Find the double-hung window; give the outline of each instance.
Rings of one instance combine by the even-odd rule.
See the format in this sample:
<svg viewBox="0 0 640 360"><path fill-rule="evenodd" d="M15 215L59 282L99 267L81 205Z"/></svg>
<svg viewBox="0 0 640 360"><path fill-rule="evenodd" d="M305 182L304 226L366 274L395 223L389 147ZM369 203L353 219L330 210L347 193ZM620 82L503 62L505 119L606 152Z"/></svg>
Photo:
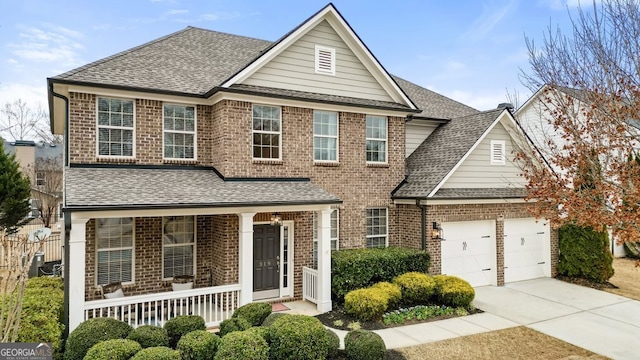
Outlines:
<svg viewBox="0 0 640 360"><path fill-rule="evenodd" d="M379 247L387 247L387 208L368 208L366 211L366 247L372 248Z"/></svg>
<svg viewBox="0 0 640 360"><path fill-rule="evenodd" d="M97 258L96 281L97 285L102 285L117 282L129 282L133 281L134 250L134 219L130 217L125 218L116 218L96 219L96 246Z"/></svg>
<svg viewBox="0 0 640 360"><path fill-rule="evenodd" d="M387 118L383 116L366 115L366 161L369 163L387 163Z"/></svg>
<svg viewBox="0 0 640 360"><path fill-rule="evenodd" d="M252 114L253 144L253 159L277 160L281 158L281 111L280 107L274 106L258 105L254 105Z"/></svg>
<svg viewBox="0 0 640 360"><path fill-rule="evenodd" d="M37 171L36 174L36 186L40 187L41 186L45 186L46 180L46 173L43 171Z"/></svg>
<svg viewBox="0 0 640 360"><path fill-rule="evenodd" d="M195 264L195 216L172 216L163 218L163 278L169 278L182 275L193 275Z"/></svg>
<svg viewBox="0 0 640 360"><path fill-rule="evenodd" d="M196 111L194 106L175 105L165 104L163 108L164 150L164 159L195 159L196 153Z"/></svg>
<svg viewBox="0 0 640 360"><path fill-rule="evenodd" d="M338 114L334 112L314 111L313 133L314 135L314 161L321 161L336 162L338 159Z"/></svg>
<svg viewBox="0 0 640 360"><path fill-rule="evenodd" d="M339 212L337 209L332 211L331 216L331 228L330 232L331 246L331 250L339 250ZM317 270L318 254L318 227L317 218L318 214L314 211L312 224L313 228L313 268Z"/></svg>
<svg viewBox="0 0 640 360"><path fill-rule="evenodd" d="M99 98L97 100L98 142L98 155L108 157L135 157L134 134L134 100Z"/></svg>

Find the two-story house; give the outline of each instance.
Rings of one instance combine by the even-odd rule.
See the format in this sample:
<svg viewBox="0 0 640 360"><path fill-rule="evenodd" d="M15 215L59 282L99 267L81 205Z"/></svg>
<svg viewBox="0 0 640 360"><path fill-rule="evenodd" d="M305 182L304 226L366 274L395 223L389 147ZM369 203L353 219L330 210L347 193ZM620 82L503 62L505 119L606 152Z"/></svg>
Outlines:
<svg viewBox="0 0 640 360"><path fill-rule="evenodd" d="M554 248L548 226L528 217L523 199L523 184L510 151L521 140L509 109L481 112L389 74L331 3L278 40L272 42L191 27L48 79L52 130L65 136L66 275L70 330L89 317L116 316L134 324L159 322L183 312L202 314L209 325L222 321L236 306L255 301L283 301L302 298L314 302L320 312L331 311L330 250L363 247L410 246L432 253L432 273L445 272L462 276L477 285L496 284L528 277L551 275ZM103 299L103 285L120 282L127 297ZM172 291L172 280L184 275L193 276L194 289ZM519 239L508 246L505 237Z"/></svg>

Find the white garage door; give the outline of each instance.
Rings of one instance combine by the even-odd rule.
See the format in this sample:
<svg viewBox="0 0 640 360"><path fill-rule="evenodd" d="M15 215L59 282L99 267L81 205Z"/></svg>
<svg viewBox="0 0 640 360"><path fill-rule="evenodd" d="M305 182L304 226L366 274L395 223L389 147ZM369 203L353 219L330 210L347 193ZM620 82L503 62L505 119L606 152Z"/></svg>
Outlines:
<svg viewBox="0 0 640 360"><path fill-rule="evenodd" d="M459 276L467 281L473 286L489 285L495 283L495 223L491 221L468 221L466 222L451 222L442 224L444 241L442 241L441 256L442 274Z"/></svg>
<svg viewBox="0 0 640 360"><path fill-rule="evenodd" d="M542 277L546 276L546 270L549 265L548 255L549 251L550 231L548 223L542 220L537 222L534 218L525 218L521 219L505 219L504 226L504 274L505 282L509 282L518 281Z"/></svg>

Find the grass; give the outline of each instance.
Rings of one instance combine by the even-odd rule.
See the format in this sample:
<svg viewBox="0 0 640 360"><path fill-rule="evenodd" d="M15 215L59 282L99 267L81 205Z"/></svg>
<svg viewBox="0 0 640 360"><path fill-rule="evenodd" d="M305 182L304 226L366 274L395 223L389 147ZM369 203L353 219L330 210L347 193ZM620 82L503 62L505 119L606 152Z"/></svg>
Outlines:
<svg viewBox="0 0 640 360"><path fill-rule="evenodd" d="M606 288L602 290L636 300L640 300L640 288L636 285L640 283L640 267L636 267L636 259L620 258L614 260L613 265L615 272L614 276L608 281L619 288Z"/></svg>

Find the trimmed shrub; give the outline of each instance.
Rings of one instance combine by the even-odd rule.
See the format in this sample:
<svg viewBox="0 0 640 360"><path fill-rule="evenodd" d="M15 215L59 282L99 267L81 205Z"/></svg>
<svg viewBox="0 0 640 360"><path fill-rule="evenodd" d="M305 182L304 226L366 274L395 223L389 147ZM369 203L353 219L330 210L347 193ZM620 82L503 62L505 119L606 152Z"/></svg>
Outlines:
<svg viewBox="0 0 640 360"><path fill-rule="evenodd" d="M175 348L180 338L184 335L192 331L199 330L206 330L204 319L200 316L194 315L185 315L183 316L178 316L174 318L167 321L164 325L164 329L166 330L169 337L169 343L171 348Z"/></svg>
<svg viewBox="0 0 640 360"><path fill-rule="evenodd" d="M379 282L371 287L375 289L379 289L388 295L388 302L387 307L391 309L395 308L400 302L402 298L402 294L401 289L398 285L388 282Z"/></svg>
<svg viewBox="0 0 640 360"><path fill-rule="evenodd" d="M128 360L143 348L136 341L125 339L112 339L110 340L102 341L91 347L84 358L84 360Z"/></svg>
<svg viewBox="0 0 640 360"><path fill-rule="evenodd" d="M23 300L20 324L17 337L17 342L52 342L54 359L61 359L63 355L62 352L64 324L63 317L64 301L63 282L61 278L41 277L37 277L28 280L23 297Z"/></svg>
<svg viewBox="0 0 640 360"><path fill-rule="evenodd" d="M325 328L325 331L327 335L327 351L328 349L327 357L330 359L334 358L338 355L339 351L340 343L340 339L338 335L333 331L331 329Z"/></svg>
<svg viewBox="0 0 640 360"><path fill-rule="evenodd" d="M327 357L328 350L327 343L327 334L323 325L317 318L303 315L290 315L278 319L269 327L271 340L270 354L272 358L280 360L288 360L323 359Z"/></svg>
<svg viewBox="0 0 640 360"><path fill-rule="evenodd" d="M402 274L413 271L422 272L427 272L431 258L427 252L413 249L396 247L368 249L367 248L344 250L332 253L332 300L342 303L346 294L353 290L369 287L378 282L389 281Z"/></svg>
<svg viewBox="0 0 640 360"><path fill-rule="evenodd" d="M411 305L421 305L429 303L432 296L435 295L436 287L436 281L428 275L424 273L414 272L410 272L399 276L392 281L401 288L402 294L402 300L404 304Z"/></svg>
<svg viewBox="0 0 640 360"><path fill-rule="evenodd" d="M345 337L345 351L348 359L353 360L384 360L386 355L386 347L382 338L378 334L366 330L358 329L347 333Z"/></svg>
<svg viewBox="0 0 640 360"><path fill-rule="evenodd" d="M220 338L216 335L205 330L196 330L182 336L178 342L176 349L182 352L182 360L213 360Z"/></svg>
<svg viewBox="0 0 640 360"><path fill-rule="evenodd" d="M249 303L238 308L233 312L232 318L242 317L246 320L253 326L260 326L266 317L272 313L272 305L265 303Z"/></svg>
<svg viewBox="0 0 640 360"><path fill-rule="evenodd" d="M579 227L571 224L562 226L559 230L559 252L558 273L565 276L578 277L601 283L608 281L613 276L614 272L612 265L613 257L609 248L609 241L607 232L598 232L591 228Z"/></svg>
<svg viewBox="0 0 640 360"><path fill-rule="evenodd" d="M241 331L247 330L253 326L244 318L230 318L225 320L220 323L219 332L219 336L222 337L232 332Z"/></svg>
<svg viewBox="0 0 640 360"><path fill-rule="evenodd" d="M436 297L440 303L454 307L463 307L468 308L475 296L475 291L471 285L466 281L456 276L442 275L437 275L433 277L436 284Z"/></svg>
<svg viewBox="0 0 640 360"><path fill-rule="evenodd" d="M266 317L262 323L261 326L266 327L268 327L272 325L278 318L286 316L289 316L289 314L283 313L272 313Z"/></svg>
<svg viewBox="0 0 640 360"><path fill-rule="evenodd" d="M130 360L182 360L180 351L174 350L170 348L166 347L152 347L143 349L134 355Z"/></svg>
<svg viewBox="0 0 640 360"><path fill-rule="evenodd" d="M64 283L62 277L56 277L42 276L40 277L29 278L27 285L27 288L40 288L55 289L63 291L64 289Z"/></svg>
<svg viewBox="0 0 640 360"><path fill-rule="evenodd" d="M364 289L360 289L349 292L345 297L344 308L347 313L363 321L366 321L374 319L380 319L388 307L388 295L384 290L375 288L368 288Z"/></svg>
<svg viewBox="0 0 640 360"><path fill-rule="evenodd" d="M216 360L242 359L245 360L268 360L269 348L267 343L257 332L241 331L237 331L227 335L220 340L217 352L214 358Z"/></svg>
<svg viewBox="0 0 640 360"><path fill-rule="evenodd" d="M111 318L94 318L83 322L75 329L70 333L66 342L64 357L65 360L82 360L90 348L94 345L102 341L113 339L125 339L132 330L131 326L121 321Z"/></svg>
<svg viewBox="0 0 640 360"><path fill-rule="evenodd" d="M134 341L138 342L142 348L155 347L162 346L169 347L169 339L167 331L163 328L157 326L149 325L144 325L137 328L133 329L130 333L127 338Z"/></svg>
<svg viewBox="0 0 640 360"><path fill-rule="evenodd" d="M254 333L260 336L269 344L271 343L270 336L270 331L268 327L258 326L256 327L252 327L244 331L247 332Z"/></svg>

